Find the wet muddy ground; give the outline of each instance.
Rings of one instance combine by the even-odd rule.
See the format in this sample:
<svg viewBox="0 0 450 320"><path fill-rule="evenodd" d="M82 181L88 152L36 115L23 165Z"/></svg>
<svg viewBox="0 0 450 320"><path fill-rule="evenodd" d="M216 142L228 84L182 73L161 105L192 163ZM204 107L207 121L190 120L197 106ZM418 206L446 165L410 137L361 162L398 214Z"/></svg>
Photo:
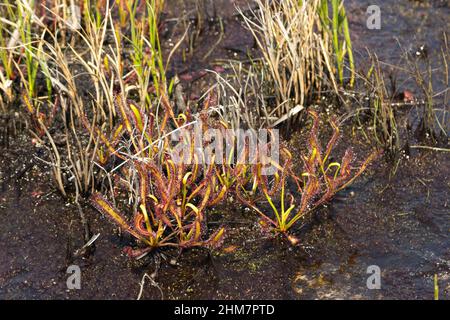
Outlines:
<svg viewBox="0 0 450 320"><path fill-rule="evenodd" d="M301 240L299 246L293 247L281 239L266 238L257 227L255 215L243 208L229 207L216 208L211 215L210 221L226 221L227 236L222 247L210 254L202 249L186 252L174 263L167 263L177 257L176 252L166 252L154 283L146 282L141 296L145 299L257 299L415 299L432 299L434 295L433 277L438 276L441 300L450 298L450 212L449 208L450 174L448 153L414 149L410 156L403 158L394 178L390 180L391 166L381 160L369 170L350 188L338 195L336 200L307 219L295 232ZM83 245L83 232L77 208L60 197L51 185L47 167L35 157L40 156L25 134L19 134L8 146L0 148L0 299L134 299L138 296L142 277L155 271L157 258L151 256L138 261L130 260L121 250L130 242L126 237L118 235L115 227L93 209L84 207L92 233L101 233L95 244L95 250L84 257L73 257L72 252ZM364 29L366 1L348 1L351 26L354 30L355 46L361 53L366 45L390 62L395 62L394 36L411 45L420 45L425 40L433 49L439 46L438 33L448 29L450 10L446 1L417 2L419 1L380 1L381 10L386 10L386 27L378 34ZM216 38L214 27L202 37L195 53L184 65L178 57L174 63L174 72L189 75L219 63L217 59L244 58L246 50L235 50L253 46L251 38L239 25L231 6L225 1L217 1L216 11L226 19L224 40L208 58L202 61L209 44ZM73 264L79 265L82 273L81 290L68 290L66 268ZM377 265L381 270L381 290L369 290L366 285L367 267ZM367 149L359 137L344 135L342 145L354 144L358 154ZM181 2L169 1L168 18L173 17L173 7ZM426 18L417 19L417 12ZM291 145L299 142L294 138Z"/></svg>

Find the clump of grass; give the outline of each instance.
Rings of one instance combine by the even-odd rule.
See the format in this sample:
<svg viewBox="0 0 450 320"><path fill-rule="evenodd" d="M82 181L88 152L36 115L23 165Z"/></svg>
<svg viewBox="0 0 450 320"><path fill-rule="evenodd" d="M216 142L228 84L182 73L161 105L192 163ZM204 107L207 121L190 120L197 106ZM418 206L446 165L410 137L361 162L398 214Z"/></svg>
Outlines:
<svg viewBox="0 0 450 320"><path fill-rule="evenodd" d="M124 122L120 127L115 124L127 111L136 114L141 110L150 110L156 103L152 99L149 89L151 79L154 83L165 80L165 71L162 67L159 43L159 39L154 37L157 32L156 16L150 27L143 29L146 18L142 18L140 27L131 24L131 33L136 32L130 41L133 45L138 44L143 45L142 50L147 53L145 61L135 59L129 64L123 58L126 54L122 40L124 31L113 22L112 9L107 5L95 15L84 14L83 30L72 29L74 36L78 37L82 45L80 49L71 45L66 46L58 31L54 32L51 28L40 21L34 21L36 28L41 28L47 37L41 36L32 43L21 45L29 47L29 70L33 71L33 77L22 76L22 80L29 94L23 97L35 125L36 138L48 149L57 186L63 195L67 195L67 184L72 184L77 195L93 193L96 182L102 179L101 165L108 162L114 144L106 138L110 134L116 139L125 132L132 135L133 130L129 121ZM49 90L48 99L45 104L48 108L42 109L43 101L36 105L35 90L35 72L42 71L46 78ZM137 103L130 104L131 110L125 110L124 106L132 95L135 87L139 93ZM83 81L89 83L94 88L87 93L94 99L87 101L83 96ZM154 16L156 1L148 3L148 12ZM64 135L63 148L54 136L60 134ZM107 35L111 35L113 46L108 46L106 42ZM56 116L60 121L58 127L53 124ZM90 2L84 1L84 8L90 8ZM135 75L135 81L128 80ZM156 63L160 68L155 71ZM56 15L56 21L62 19ZM50 94L54 87L54 96ZM157 91L165 90L165 86Z"/></svg>
<svg viewBox="0 0 450 320"><path fill-rule="evenodd" d="M393 95L396 93L389 94L387 88L385 81L385 77L381 69L380 63L377 56L373 55L371 58L372 62L372 66L367 75L366 80L366 84L371 84L367 87L370 91L369 100L369 104L371 108L372 117L372 129L373 137L377 144L383 148L392 159L396 158L401 147L398 127L393 104Z"/></svg>
<svg viewBox="0 0 450 320"><path fill-rule="evenodd" d="M13 52L12 46L14 45L13 41L9 41L14 37L12 29L13 25L10 21L15 21L16 13L16 8L7 0L0 6L0 14L3 18L0 18L0 88L1 93L0 98L0 109L5 113L7 112L15 97L12 86L14 80L16 76L16 73L14 69Z"/></svg>
<svg viewBox="0 0 450 320"><path fill-rule="evenodd" d="M414 137L409 134L415 131L415 138L419 139L431 144L447 144L446 113L445 109L448 104L448 63L449 51L445 34L444 35L444 44L438 57L441 63L441 68L432 68L428 53L416 51L403 53L404 67L389 66L394 70L388 74L382 67L383 63L379 61L377 55L369 53L371 65L365 75L359 75L363 84L363 92L356 99L361 108L356 111L358 124L367 140L373 142L379 147L384 149L388 159L395 162L394 170L390 173L395 173L399 163L401 152L408 152L411 147L411 142ZM409 90L401 90L396 80L399 75L411 84ZM444 90L437 93L433 86L437 83L436 78L442 76ZM359 114L365 114L370 123L368 132L364 129L366 124L362 123ZM412 109L419 124L414 129L410 118ZM438 105L444 106L441 119L438 115ZM411 91L414 87L418 93L414 94ZM406 117L402 120L401 116Z"/></svg>
<svg viewBox="0 0 450 320"><path fill-rule="evenodd" d="M255 69L253 65L247 66L240 62L230 63L231 72L223 76L216 73L216 83L210 90L215 93L218 102L215 110L221 120L228 124L232 129L245 128L260 129L274 126L279 118L276 115L276 111L269 108L267 100L267 91L263 84L265 80L265 75L264 70Z"/></svg>
<svg viewBox="0 0 450 320"><path fill-rule="evenodd" d="M147 13L141 14L139 18L137 15L138 11L139 1L126 0L125 5L128 16L130 35L128 41L131 46L131 51L130 53L133 64L133 70L137 79L139 94L139 102L147 104L148 109L151 105L151 98L148 89L151 82L155 87L155 91L158 95L160 91L159 85L164 85L166 81L161 49L159 40L158 27L157 23L158 19L159 9L163 2L154 0L146 2L146 7Z"/></svg>
<svg viewBox="0 0 450 320"><path fill-rule="evenodd" d="M328 0L300 1L295 0L279 1L256 0L257 10L250 10L250 16L242 15L245 23L253 35L262 54L262 62L253 66L265 74L264 85L273 90L271 95L275 95L275 102L271 107L278 119L270 123L280 123L292 117L301 111L324 91L331 89L337 94L339 90L337 78L342 85L344 81L345 56L349 59L351 74L350 85L354 83L354 66L350 36L345 10L342 1L331 1L332 15L330 19Z"/></svg>
<svg viewBox="0 0 450 320"><path fill-rule="evenodd" d="M424 59L418 59L409 52L405 53L409 74L414 80L423 97L421 120L418 129L419 136L434 144L438 143L442 141L447 142L447 131L445 127L445 120L446 112L443 112L443 118L439 119L436 112L437 100L440 96L443 96L442 103L444 107L448 106L449 76L449 69L448 64L450 60L450 50L448 44L447 36L444 32L443 37L444 43L437 58L441 65L441 69L432 69L431 60L428 54L421 54ZM443 79L445 90L441 92L437 93L433 86L436 77L440 76ZM424 67L420 66L423 61Z"/></svg>
<svg viewBox="0 0 450 320"><path fill-rule="evenodd" d="M349 83L350 87L353 87L355 79L355 67L350 33L346 11L345 10L344 1L340 0L321 0L321 2L318 9L322 28L325 38L331 37L332 39L333 52L335 56L335 63L337 70L337 74L340 84L344 86L344 72L346 65L345 57L348 57L348 66L350 73L350 78ZM331 2L331 14L330 9L329 2Z"/></svg>

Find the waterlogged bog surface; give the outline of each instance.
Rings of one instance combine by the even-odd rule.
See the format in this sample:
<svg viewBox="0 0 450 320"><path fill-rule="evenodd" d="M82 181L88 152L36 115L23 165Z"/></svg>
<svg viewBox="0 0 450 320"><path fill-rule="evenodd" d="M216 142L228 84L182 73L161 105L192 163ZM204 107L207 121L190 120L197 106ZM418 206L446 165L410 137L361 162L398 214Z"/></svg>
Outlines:
<svg viewBox="0 0 450 320"><path fill-rule="evenodd" d="M215 227L224 222L227 232L223 245L211 254L201 248L185 252L178 259L177 252L167 251L156 274L157 261L150 255L138 261L131 260L121 251L132 242L125 234L119 235L109 221L89 207L84 208L93 234L101 234L94 242L93 251L84 257L74 257L71 253L83 247L83 229L76 206L66 203L50 185L49 168L35 157L36 150L23 134L0 153L0 299L136 299L235 299L433 299L437 290L440 299L448 299L450 290L449 213L450 176L448 152L413 149L409 157L403 157L395 176L390 180L391 166L381 160L350 188L338 194L335 200L306 219L294 233L300 241L296 247L281 238L272 238L262 233L254 215L231 200L228 204L213 209L209 223ZM363 56L365 46L379 53L380 59L394 64L400 52L396 38L409 49L414 50L425 44L432 50L439 50L441 32L449 30L449 6L445 1L427 1L421 2L403 0L399 1L346 1L355 50ZM222 55L228 58L245 54L236 49L254 45L239 23L229 22L224 41L205 61L201 59L209 49L201 50L188 67L178 57L174 63L174 70L189 76L201 75L200 71ZM381 30L368 30L366 9L370 4L380 6ZM367 146L346 131L343 138L342 149L351 144L356 154L365 154ZM81 277L78 286L67 288L68 268L75 265L79 267ZM175 313L202 316L212 310L182 306ZM217 2L215 11L234 21L234 12L227 3ZM168 14L176 15L177 1L168 1ZM212 31L203 44L207 47L217 42ZM294 134L288 144L299 147L301 139ZM145 274L153 277L143 279Z"/></svg>

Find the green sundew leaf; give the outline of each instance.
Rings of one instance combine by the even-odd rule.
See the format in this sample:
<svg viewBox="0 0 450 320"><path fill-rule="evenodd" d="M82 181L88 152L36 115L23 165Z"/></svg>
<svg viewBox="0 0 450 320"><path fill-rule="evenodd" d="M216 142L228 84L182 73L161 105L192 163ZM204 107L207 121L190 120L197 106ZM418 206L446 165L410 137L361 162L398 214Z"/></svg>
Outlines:
<svg viewBox="0 0 450 320"><path fill-rule="evenodd" d="M266 196L267 200L269 203L277 218L278 222L281 222L281 217L270 196L267 192L264 192Z"/></svg>
<svg viewBox="0 0 450 320"><path fill-rule="evenodd" d="M182 182L184 186L186 185L188 180L191 175L192 177L192 172L188 172L188 174L187 172L183 178Z"/></svg>
<svg viewBox="0 0 450 320"><path fill-rule="evenodd" d="M186 206L187 207L192 209L197 216L200 212L198 208L193 204L191 203L187 203Z"/></svg>
<svg viewBox="0 0 450 320"><path fill-rule="evenodd" d="M290 214L295 207L295 205L291 205L288 209L287 211L282 214L283 228L285 232L286 230L287 232L288 228L286 228L285 224Z"/></svg>
<svg viewBox="0 0 450 320"><path fill-rule="evenodd" d="M327 171L334 167L337 167L337 170L335 171L334 178L336 178L338 174L341 167L341 164L337 162L332 162L334 163L330 163L327 168L325 172L329 172Z"/></svg>
<svg viewBox="0 0 450 320"><path fill-rule="evenodd" d="M150 222L146 208L142 203L140 206L141 211L144 216L144 220L145 220L147 231L151 234L152 234L152 230Z"/></svg>
<svg viewBox="0 0 450 320"><path fill-rule="evenodd" d="M140 110L134 104L130 103L130 108L133 113L135 120L136 118L136 123L140 132L142 132L144 129L144 125L142 121L142 116Z"/></svg>

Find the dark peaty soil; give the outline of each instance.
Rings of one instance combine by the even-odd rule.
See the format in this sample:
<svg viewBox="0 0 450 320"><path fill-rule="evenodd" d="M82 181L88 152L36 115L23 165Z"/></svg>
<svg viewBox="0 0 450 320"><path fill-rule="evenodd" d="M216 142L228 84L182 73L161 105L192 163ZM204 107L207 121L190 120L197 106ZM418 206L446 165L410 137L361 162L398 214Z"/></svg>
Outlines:
<svg viewBox="0 0 450 320"><path fill-rule="evenodd" d="M450 283L448 239L449 223L449 154L428 151L415 154L409 159L404 159L394 179L388 182L389 167L381 162L360 179L349 189L339 194L336 200L307 219L296 232L302 243L294 248L280 238L268 239L258 230L254 214L235 207L218 208L211 213L211 220L225 221L228 233L224 245L210 255L200 250L185 252L174 267L164 260L156 278L156 283L162 291L148 283L144 286L143 298L153 299L168 298L230 299L249 298L301 299L322 298L433 298L433 278L436 273L439 278L441 298L448 298ZM131 260L121 252L128 240L118 236L110 222L91 209L84 208L93 234L101 233L90 256L74 258L69 254L82 246L83 231L76 207L62 200L48 183L49 177L42 173L45 169L25 139L17 138L14 148L2 151L0 157L1 179L0 192L0 299L86 299L113 298L132 299L137 297L140 287L139 283L144 273L150 274L155 270L154 255L140 261ZM72 264L80 265L82 273L82 286L80 290L66 290L66 268ZM382 290L368 290L366 286L367 267L371 265L378 265L382 272ZM168 261L177 254L167 252Z"/></svg>
<svg viewBox="0 0 450 320"><path fill-rule="evenodd" d="M301 242L295 248L281 239L267 239L257 227L255 215L242 208L227 206L213 210L211 221L226 221L227 236L222 247L211 254L201 250L185 252L174 264L167 263L177 256L176 252L166 252L154 284L147 281L143 288L142 298L149 299L245 299L314 299L318 298L359 299L415 298L432 299L434 294L433 277L438 276L441 299L448 299L450 290L449 209L450 174L448 153L415 150L409 158L404 157L394 178L389 180L390 166L381 161L373 167L350 188L338 195L336 200L310 217L295 231ZM101 233L91 254L74 258L72 253L83 245L83 230L77 208L68 201L61 198L51 185L47 167L37 159L40 155L25 135L21 134L10 142L10 147L0 147L0 299L134 299L138 296L142 275L154 273L156 256L150 256L139 261L131 260L121 252L129 242L127 238L119 236L111 223L91 208L83 207L93 234ZM429 18L418 27L410 10L411 4L423 15L448 23L448 6L441 7L439 0L428 5L403 0L396 2L396 12L389 9L392 1L383 1L386 6L387 23L380 34L364 30L366 2L350 1L350 21L355 31L355 48L362 52L365 45L382 52L388 61L396 52L392 36L396 35L419 45L429 32L434 35L440 30L433 27ZM217 1L216 13L224 18L226 32L223 40L206 60L201 59L217 40L217 22L203 33L193 55L183 62L180 57L175 57L172 72L184 76L188 85L203 70L221 63L217 59L243 58L253 45L251 38L243 30L228 1ZM73 264L81 266L81 290L67 290L67 267ZM366 285L367 267L375 264L381 268L381 290L369 290ZM366 148L355 138L346 137L343 145L353 144L360 155ZM429 37L432 47L436 47L436 37ZM169 9L167 16L173 18L177 12ZM181 1L168 1L171 9ZM214 9L207 8L207 14L213 15ZM168 24L167 36L173 35ZM186 12L192 8L188 2ZM295 137L290 144L298 143ZM240 5L249 1L237 1Z"/></svg>

